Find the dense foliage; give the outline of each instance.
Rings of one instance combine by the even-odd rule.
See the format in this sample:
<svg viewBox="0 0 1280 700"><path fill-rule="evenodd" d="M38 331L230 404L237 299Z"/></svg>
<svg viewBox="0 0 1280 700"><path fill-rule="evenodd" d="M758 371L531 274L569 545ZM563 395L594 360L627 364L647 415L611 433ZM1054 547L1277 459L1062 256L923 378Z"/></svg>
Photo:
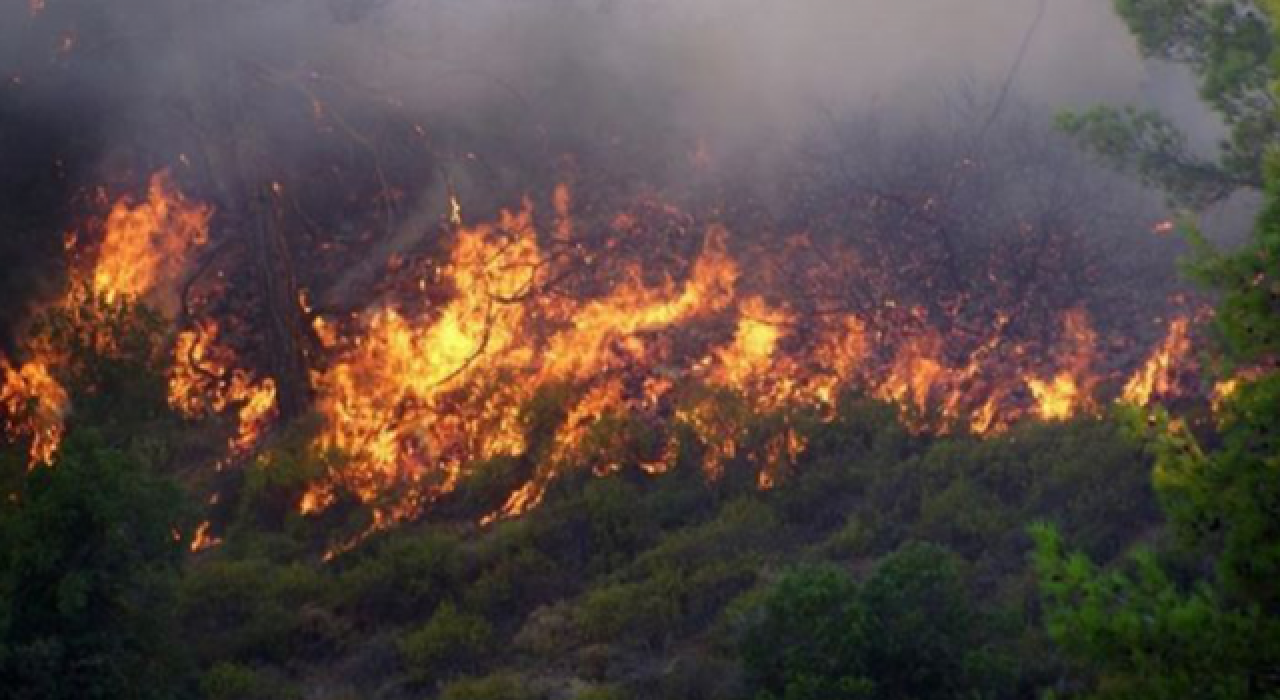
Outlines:
<svg viewBox="0 0 1280 700"><path fill-rule="evenodd" d="M1066 689L1094 698L1280 698L1280 419L1280 248L1280 165L1276 151L1272 19L1253 3L1122 0L1116 4L1146 52L1190 63L1202 80L1202 93L1233 130L1216 169L1220 172L1251 173L1250 181L1265 182L1265 203L1249 242L1239 250L1219 253L1193 233L1199 251L1189 268L1195 277L1220 296L1214 323L1218 339L1213 358L1223 376L1232 378L1233 390L1222 400L1213 436L1197 436L1183 419L1160 412L1146 420L1134 417L1155 457L1154 483L1175 537L1170 541L1139 549L1124 566L1101 570L1084 555L1067 553L1061 536L1049 527L1036 528L1036 570L1042 581L1049 633L1081 666L1082 674ZM1105 146L1114 155L1125 156L1121 143Z"/></svg>

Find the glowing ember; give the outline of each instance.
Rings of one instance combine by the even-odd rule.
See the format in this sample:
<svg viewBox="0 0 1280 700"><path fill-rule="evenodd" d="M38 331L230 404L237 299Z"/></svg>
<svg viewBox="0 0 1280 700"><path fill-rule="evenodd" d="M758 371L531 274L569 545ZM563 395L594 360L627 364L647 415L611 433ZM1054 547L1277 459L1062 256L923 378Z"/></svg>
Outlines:
<svg viewBox="0 0 1280 700"><path fill-rule="evenodd" d="M203 551L217 546L222 543L222 539L212 535L209 532L211 525L210 521L204 521L198 527L190 545L190 551L195 552Z"/></svg>

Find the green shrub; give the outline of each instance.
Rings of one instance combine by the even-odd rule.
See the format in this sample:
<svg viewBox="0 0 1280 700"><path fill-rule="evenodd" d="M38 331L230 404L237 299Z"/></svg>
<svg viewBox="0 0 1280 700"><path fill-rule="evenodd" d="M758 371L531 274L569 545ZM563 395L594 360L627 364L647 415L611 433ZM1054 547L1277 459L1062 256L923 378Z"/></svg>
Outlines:
<svg viewBox="0 0 1280 700"><path fill-rule="evenodd" d="M841 570L828 566L797 569L783 576L762 601L742 640L740 651L749 686L755 689L757 698L785 698L789 700L827 700L870 697L873 686L865 650L875 642L871 636L869 616L859 597L858 585Z"/></svg>
<svg viewBox="0 0 1280 700"><path fill-rule="evenodd" d="M484 618L461 611L451 602L445 602L439 606L426 624L404 637L399 644L400 651L412 677L420 680L465 670L469 667L491 647L493 633L492 628Z"/></svg>
<svg viewBox="0 0 1280 700"><path fill-rule="evenodd" d="M781 524L772 510L755 497L745 496L736 499L723 506L713 520L698 526L677 531L669 535L651 549L641 555L627 572L636 575L666 568L690 572L712 560L736 558L767 549L777 541Z"/></svg>
<svg viewBox="0 0 1280 700"><path fill-rule="evenodd" d="M678 598L674 593L675 582L669 578L636 583L621 583L608 585L590 590L579 604L576 616L577 624L588 641L599 643L608 642L655 645L662 643L678 623L681 615Z"/></svg>
<svg viewBox="0 0 1280 700"><path fill-rule="evenodd" d="M338 635L320 605L326 596L327 582L316 570L301 564L277 565L261 559L232 561L215 559L203 563L189 572L180 589L180 612L198 659L249 662L276 662L317 655L332 648Z"/></svg>
<svg viewBox="0 0 1280 700"><path fill-rule="evenodd" d="M496 547L481 548L475 559L483 561L480 573L465 587L462 600L468 608L481 612L493 619L507 619L518 615L521 610L566 591L559 579L567 573L556 566L556 562L534 547L532 541L523 537L513 537L502 542ZM518 527L522 523L512 523Z"/></svg>
<svg viewBox="0 0 1280 700"><path fill-rule="evenodd" d="M618 567L629 561L641 550L642 546L652 540L653 530L643 511L638 489L619 476L592 481L584 490L584 502L588 524L591 558L589 573L609 571Z"/></svg>
<svg viewBox="0 0 1280 700"><path fill-rule="evenodd" d="M611 685L594 685L579 689L571 696L573 700L630 700L631 696L619 686Z"/></svg>
<svg viewBox="0 0 1280 700"><path fill-rule="evenodd" d="M456 538L433 531L412 533L396 533L375 544L370 544L343 560L336 594L339 607L369 618L401 623L434 608L438 603L454 593L462 576L464 562Z"/></svg>
<svg viewBox="0 0 1280 700"><path fill-rule="evenodd" d="M544 700L545 695L530 688L525 677L512 673L504 672L485 677L460 679L449 684L444 688L439 696L440 700Z"/></svg>
<svg viewBox="0 0 1280 700"><path fill-rule="evenodd" d="M230 663L219 663L203 674L200 680L201 695L206 700L300 700L303 696L299 689L279 674Z"/></svg>
<svg viewBox="0 0 1280 700"><path fill-rule="evenodd" d="M961 573L962 563L952 552L934 545L909 544L883 560L862 586L842 570L827 566L799 569L783 576L748 614L740 649L748 683L760 698L785 698L789 700L822 700L826 698L873 698L925 700L964 697L1008 697L1012 684L1001 654L990 644L993 631L988 620L976 608Z"/></svg>
<svg viewBox="0 0 1280 700"><path fill-rule="evenodd" d="M69 436L52 466L28 470L21 462L10 463L20 471L5 483L16 490L0 494L0 666L0 697L20 699L164 698L177 679L185 648L170 643L177 632L172 588L184 553L183 542L173 535L185 527L183 500L177 485L156 475L141 463L105 446L97 436L82 432Z"/></svg>

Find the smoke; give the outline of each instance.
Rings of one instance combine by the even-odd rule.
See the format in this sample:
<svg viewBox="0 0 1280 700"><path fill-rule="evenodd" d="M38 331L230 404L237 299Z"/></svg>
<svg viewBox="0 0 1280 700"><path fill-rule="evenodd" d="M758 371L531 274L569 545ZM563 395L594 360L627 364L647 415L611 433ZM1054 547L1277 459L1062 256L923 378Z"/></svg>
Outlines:
<svg viewBox="0 0 1280 700"><path fill-rule="evenodd" d="M1144 100L1180 112L1198 132L1212 127L1187 97L1186 76L1148 68L1139 62L1131 39L1106 0L612 0L248 0L229 2L202 0L46 0L26 7L9 2L0 30L0 67L10 78L8 99L26 98L49 110L94 108L98 116L156 134L156 106L199 91L223 90L227 63L263 67L291 75L314 74L350 87L351 94L395 101L436 120L538 135L558 147L628 143L657 134L684 148L690 139L709 139L731 150L776 142L820 125L829 114L879 109L914 117L935 108L939 97L966 83L994 93L1010 78L1012 91L1024 101L1057 107ZM54 69L62 69L57 81L39 81Z"/></svg>
<svg viewBox="0 0 1280 700"><path fill-rule="evenodd" d="M1054 109L1133 101L1168 109L1202 143L1211 143L1219 126L1198 101L1186 72L1144 64L1108 0L351 0L33 0L0 7L0 114L9 147L24 151L3 173L7 193L30 191L41 178L59 183L46 200L21 200L16 206L65 212L69 192L103 182L136 188L154 170L172 166L188 181L206 164L198 195L225 211L238 200L232 185L217 180L232 158L241 172L262 183L310 178L342 161L364 179L400 176L409 204L384 224L398 233L347 274L359 280L372 276L388 255L418 242L425 222L440 220L455 189L474 216L483 216L564 176L565 160L617 179L688 190L698 165L733 175L768 179L778 161L800 149L824 149L825 134L869 116L900 136L924 122L936 127L961 114L971 122L1012 104L1029 110L1047 126ZM337 209L331 187L314 188L329 217L358 214ZM68 222L45 216L48 237L60 236ZM46 139L23 139L32 121L42 124Z"/></svg>

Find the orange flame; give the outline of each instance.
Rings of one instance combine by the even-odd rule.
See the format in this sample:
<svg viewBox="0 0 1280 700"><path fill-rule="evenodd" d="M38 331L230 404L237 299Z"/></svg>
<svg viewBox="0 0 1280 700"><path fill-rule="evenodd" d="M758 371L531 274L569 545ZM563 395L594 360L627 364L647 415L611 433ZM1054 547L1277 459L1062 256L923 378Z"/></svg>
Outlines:
<svg viewBox="0 0 1280 700"><path fill-rule="evenodd" d="M237 407L238 428L228 444L230 456L237 457L246 454L258 443L262 433L276 413L276 386L270 377L257 382L249 371L236 367L236 356L230 349L217 343L218 325L215 321L205 320L192 329L180 332L174 347L173 363L169 373L169 402L172 408L190 418L198 418L211 414L221 414L233 406Z"/></svg>
<svg viewBox="0 0 1280 700"><path fill-rule="evenodd" d="M3 382L0 386L0 404L6 412L6 433L12 437L26 436L30 438L29 459L32 466L51 463L64 431L64 420L71 404L66 391L50 373L49 366L40 360L32 360L15 369L0 357L0 366Z"/></svg>
<svg viewBox="0 0 1280 700"><path fill-rule="evenodd" d="M1087 314L1081 309L1068 311L1064 318L1064 332L1065 340L1061 346L1064 358L1063 367L1053 378L1046 380L1034 377L1027 379L1027 385L1036 400L1038 416L1047 420L1063 420L1071 417L1090 404L1092 388L1097 381L1090 373L1097 336L1089 323Z"/></svg>
<svg viewBox="0 0 1280 700"><path fill-rule="evenodd" d="M87 274L73 271L73 278L87 277L88 287L105 303L144 299L168 312L176 306L176 288L191 250L205 243L212 209L186 199L177 189L166 171L151 177L146 200L135 206L127 196L117 201L108 213L96 260ZM63 421L70 408L70 397L55 376L65 359L55 348L35 347L36 357L16 370L1 359L4 383L0 388L0 404L8 415L6 428L9 437L26 436L31 439L31 464L50 464L64 433ZM82 288L77 281L60 303L71 310L83 302ZM64 242L68 251L73 253L80 236L69 233Z"/></svg>
<svg viewBox="0 0 1280 700"><path fill-rule="evenodd" d="M1146 363L1126 384L1122 393L1122 401L1141 406L1149 405L1153 399L1173 396L1177 391L1178 374L1191 349L1191 343L1189 333L1189 318L1180 317L1173 320L1165 338Z"/></svg>
<svg viewBox="0 0 1280 700"><path fill-rule="evenodd" d="M206 243L212 210L205 205L187 200L176 188L167 172L162 171L152 176L145 201L134 205L127 196L116 203L106 219L105 233L91 278L92 290L109 303L125 298L139 299L145 297L163 311L173 312L176 304L176 292L191 250Z"/></svg>
<svg viewBox="0 0 1280 700"><path fill-rule="evenodd" d="M541 387L562 386L575 398L567 407L535 474L482 523L519 515L540 504L550 483L562 469L589 467L601 473L618 469L623 458L652 474L670 470L688 437L696 440L707 479L717 479L729 463L740 458L755 466L760 488L774 486L807 448L809 438L797 427L798 409L830 420L840 390L860 384L876 397L913 408L915 428L941 430L958 423L977 435L999 432L1026 415L1058 421L1095 408L1097 336L1084 309L1068 310L1048 352L1005 337L1013 316L1000 313L985 334L934 328L923 308L904 309L886 299L883 316L838 314L809 319L787 306L772 306L759 286L739 298L739 288L758 281L742 279L738 261L728 251L728 232L721 224L707 227L701 250L682 281L647 274L637 262L622 262L622 279L594 297L548 293L562 256L543 251L528 200L518 213L504 212L499 222L458 231L444 273L453 280L453 297L429 313L414 316L390 306L366 314L356 335L345 337L336 322L318 319L316 328L337 358L315 377L319 411L326 421L317 445L346 453L352 465L308 491L300 506L307 513L322 511L342 488L375 507L377 527L384 527L451 489L482 460L497 456L525 456L528 449L524 408ZM638 421L658 432L642 454L615 455L595 443L593 427L604 415ZM573 193L561 184L551 194L552 224L545 241L569 250L586 228L572 218ZM608 220L608 231L627 237L646 228L636 213L622 212ZM681 216L673 206L645 199L644 205L660 215ZM668 331L689 328L677 338Z"/></svg>

